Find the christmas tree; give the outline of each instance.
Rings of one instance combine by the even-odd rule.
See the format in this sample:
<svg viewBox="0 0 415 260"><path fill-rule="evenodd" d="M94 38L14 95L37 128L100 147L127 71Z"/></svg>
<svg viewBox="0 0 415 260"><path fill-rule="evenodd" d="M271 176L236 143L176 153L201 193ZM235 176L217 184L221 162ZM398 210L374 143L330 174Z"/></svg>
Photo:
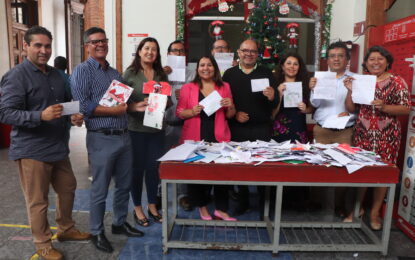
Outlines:
<svg viewBox="0 0 415 260"><path fill-rule="evenodd" d="M286 43L282 38L278 22L277 9L280 4L284 4L285 0L254 0L254 7L251 11L244 30L247 38L256 40L259 44L259 63L266 66L272 70L275 66L279 58L284 52L286 48Z"/></svg>

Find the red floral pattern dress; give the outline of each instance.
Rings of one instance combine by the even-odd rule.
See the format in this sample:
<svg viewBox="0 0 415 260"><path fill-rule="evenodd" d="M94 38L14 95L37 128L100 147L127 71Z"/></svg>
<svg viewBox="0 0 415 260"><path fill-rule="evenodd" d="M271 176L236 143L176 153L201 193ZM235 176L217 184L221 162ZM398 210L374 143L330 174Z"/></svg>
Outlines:
<svg viewBox="0 0 415 260"><path fill-rule="evenodd" d="M356 123L354 135L354 139L355 145L369 151L373 151L380 155L383 160L393 163L396 163L400 146L401 132L401 128L400 123L396 116L393 116L383 112L370 105L359 105L360 109ZM375 99L383 100L384 104L389 105L403 105L409 107L411 106L409 93L407 85L403 78L399 76L392 75L383 81L377 82L375 92Z"/></svg>

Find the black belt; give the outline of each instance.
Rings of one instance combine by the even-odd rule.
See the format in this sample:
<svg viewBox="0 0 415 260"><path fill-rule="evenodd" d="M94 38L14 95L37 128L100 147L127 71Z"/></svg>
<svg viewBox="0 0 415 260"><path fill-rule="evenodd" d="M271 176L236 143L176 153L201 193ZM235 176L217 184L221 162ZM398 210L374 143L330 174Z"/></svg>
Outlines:
<svg viewBox="0 0 415 260"><path fill-rule="evenodd" d="M333 131L342 131L346 129L348 129L354 127L354 125L348 126L343 129L331 128L325 128L321 125L318 123L316 124L318 125L322 128Z"/></svg>
<svg viewBox="0 0 415 260"><path fill-rule="evenodd" d="M128 129L99 129L95 130L88 130L91 132L104 133L102 134L109 135L122 135L127 133L128 131Z"/></svg>

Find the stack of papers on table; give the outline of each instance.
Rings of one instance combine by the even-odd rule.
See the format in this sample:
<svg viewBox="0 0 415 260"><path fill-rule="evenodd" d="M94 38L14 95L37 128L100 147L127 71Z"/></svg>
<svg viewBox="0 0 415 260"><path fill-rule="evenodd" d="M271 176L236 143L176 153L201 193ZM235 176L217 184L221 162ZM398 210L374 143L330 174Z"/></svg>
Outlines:
<svg viewBox="0 0 415 260"><path fill-rule="evenodd" d="M346 144L302 144L298 142L294 145L288 141L280 143L274 141L266 142L260 140L253 142L230 142L226 143L188 142L172 149L159 159L159 161L183 161L188 160L198 162L208 163L212 162L217 163L254 163L257 165L266 162L287 161L296 163L301 162L306 162L311 164L328 166L345 167L350 174L365 166L378 165L386 165L381 160L379 156L372 152L363 150L356 147L351 147Z"/></svg>

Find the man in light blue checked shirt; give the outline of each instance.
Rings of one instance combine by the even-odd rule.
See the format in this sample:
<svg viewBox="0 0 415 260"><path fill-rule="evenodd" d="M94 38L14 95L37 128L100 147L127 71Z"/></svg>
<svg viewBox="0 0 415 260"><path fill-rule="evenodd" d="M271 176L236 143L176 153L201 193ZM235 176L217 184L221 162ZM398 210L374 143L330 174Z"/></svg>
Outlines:
<svg viewBox="0 0 415 260"><path fill-rule="evenodd" d="M113 107L105 107L98 104L113 80L122 81L122 77L114 68L110 67L106 59L108 52L108 41L104 29L93 27L84 32L84 43L89 55L88 59L76 67L71 77L71 86L74 99L80 101L80 109L85 117L85 123L88 131L86 139L93 181L91 186L90 227L93 242L97 249L110 253L114 250L106 237L103 223L105 211L105 203L111 178L113 176L115 183L113 209L112 233L125 235L131 237L142 237L144 233L130 226L126 221L131 180L132 156L130 137L127 130L127 109L131 111L144 111L147 101L128 104L124 103Z"/></svg>

